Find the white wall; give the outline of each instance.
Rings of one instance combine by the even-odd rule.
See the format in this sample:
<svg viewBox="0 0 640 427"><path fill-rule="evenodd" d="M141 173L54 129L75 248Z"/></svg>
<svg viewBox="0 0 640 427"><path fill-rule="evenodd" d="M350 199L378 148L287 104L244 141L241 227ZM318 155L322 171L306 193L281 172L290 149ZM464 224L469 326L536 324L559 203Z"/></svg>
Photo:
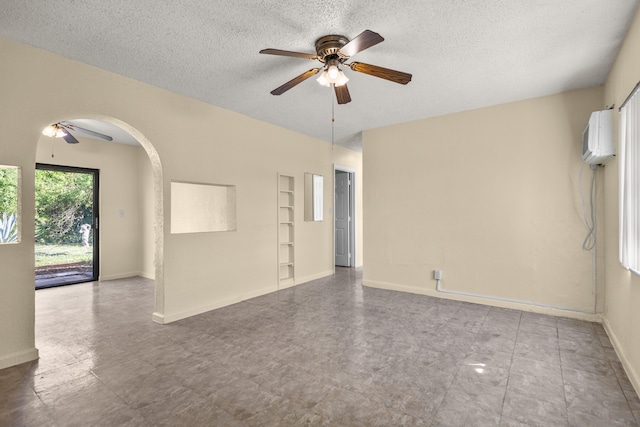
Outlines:
<svg viewBox="0 0 640 427"><path fill-rule="evenodd" d="M604 325L636 391L640 393L640 277L622 268L618 260L618 207L619 199L618 172L618 160L614 159L605 165L605 239L602 248L606 256L606 301L604 313ZM636 16L609 75L605 87L605 102L609 105L616 104L615 113L616 123L619 121L618 108L640 79L640 11Z"/></svg>
<svg viewBox="0 0 640 427"><path fill-rule="evenodd" d="M42 163L99 169L99 201L100 217L99 280L107 280L141 275L142 235L143 220L140 207L139 186L140 173L138 167L140 152L146 157L143 148L99 141L92 139L79 137L80 144L67 144L64 140L42 136L37 144L36 161ZM56 157L51 158L52 148ZM119 215L122 210L125 216Z"/></svg>
<svg viewBox="0 0 640 427"><path fill-rule="evenodd" d="M584 318L592 318L594 300L591 255L580 248L585 235L577 183L580 165L581 133L591 111L602 107L602 88L592 88L375 129L364 133L365 285ZM489 298L466 297L437 293L433 272L436 268L443 270L442 287L446 290L481 295ZM508 303L507 299L524 303Z"/></svg>
<svg viewBox="0 0 640 427"><path fill-rule="evenodd" d="M154 268L157 283L155 320L167 322L277 289L277 172L296 176L297 201L296 278L298 283L333 272L333 225L331 221L310 224L303 221L303 176L306 171L332 176L334 162L361 170L360 154L332 148L330 144L129 79L6 39L0 39L3 62L0 78L0 113L12 128L11 136L0 139L0 156L3 164L16 165L23 168L23 224L33 224L33 180L37 144L42 129L50 123L73 118L110 118L123 123L133 134L151 143L159 158L152 161L159 183L153 190L155 200L161 200L161 209L152 201L154 215L162 209L164 216L153 221L164 226L159 252L162 262ZM33 228L24 227L21 244L0 246L0 269L3 273L3 283L0 287L0 368L37 357L34 345ZM237 232L170 235L170 181L235 185L237 190ZM138 248L143 255L138 268L147 276L151 265L148 251ZM332 207L332 185L325 192L325 218ZM105 200L102 208L120 210L120 200ZM149 193L142 195L143 217L149 209ZM142 227L144 248L149 247L149 227ZM141 191L149 187L149 179L140 181ZM58 89L73 86L60 98Z"/></svg>

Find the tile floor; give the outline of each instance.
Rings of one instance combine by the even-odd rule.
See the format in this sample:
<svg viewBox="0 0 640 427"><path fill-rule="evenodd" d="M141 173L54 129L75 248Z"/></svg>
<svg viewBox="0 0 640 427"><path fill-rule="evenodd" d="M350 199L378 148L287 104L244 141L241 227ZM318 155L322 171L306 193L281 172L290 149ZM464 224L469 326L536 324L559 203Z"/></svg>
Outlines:
<svg viewBox="0 0 640 427"><path fill-rule="evenodd" d="M359 271L340 268L336 275L163 326L150 322L153 305L153 282L139 278L40 290L36 294L36 334L41 360L0 371L0 425L51 426L201 426L465 426L478 425L587 426L636 425L640 417L640 402L621 366L602 327L598 324L363 287Z"/></svg>

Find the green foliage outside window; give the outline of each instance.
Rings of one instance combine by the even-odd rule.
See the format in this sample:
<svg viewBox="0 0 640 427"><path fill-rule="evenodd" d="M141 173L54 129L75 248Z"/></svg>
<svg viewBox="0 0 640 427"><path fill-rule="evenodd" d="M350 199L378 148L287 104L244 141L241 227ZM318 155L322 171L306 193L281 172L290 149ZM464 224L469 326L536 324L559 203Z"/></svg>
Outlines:
<svg viewBox="0 0 640 427"><path fill-rule="evenodd" d="M91 174L83 173L72 173L60 171L44 170L38 169L36 173L35 185L36 203L36 211L35 226L37 243L52 244L79 244L81 237L79 232L82 224L92 224L93 178Z"/></svg>
<svg viewBox="0 0 640 427"><path fill-rule="evenodd" d="M5 213L8 215L13 214L17 214L18 182L18 169L14 167L8 167L0 166L0 214Z"/></svg>
<svg viewBox="0 0 640 427"><path fill-rule="evenodd" d="M13 243L18 241L17 224L18 192L18 168L12 167L0 166L0 244L5 243Z"/></svg>

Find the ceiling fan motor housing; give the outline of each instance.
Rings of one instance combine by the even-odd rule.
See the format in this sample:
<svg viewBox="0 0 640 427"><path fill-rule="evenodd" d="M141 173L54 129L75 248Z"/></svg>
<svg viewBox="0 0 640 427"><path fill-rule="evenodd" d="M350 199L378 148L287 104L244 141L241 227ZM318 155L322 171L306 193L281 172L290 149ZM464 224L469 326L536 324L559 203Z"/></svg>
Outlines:
<svg viewBox="0 0 640 427"><path fill-rule="evenodd" d="M341 64L349 58L340 52L340 49L348 43L349 39L341 35L327 35L318 39L315 44L316 52L319 60L324 63L333 59L337 59Z"/></svg>

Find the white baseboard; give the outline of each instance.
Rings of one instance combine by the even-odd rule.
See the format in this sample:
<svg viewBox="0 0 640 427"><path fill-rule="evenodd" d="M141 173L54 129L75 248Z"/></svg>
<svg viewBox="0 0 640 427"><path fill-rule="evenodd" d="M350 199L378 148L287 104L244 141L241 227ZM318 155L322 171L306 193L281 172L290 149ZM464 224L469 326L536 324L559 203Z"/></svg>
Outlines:
<svg viewBox="0 0 640 427"><path fill-rule="evenodd" d="M606 317L603 318L603 326L622 365L627 375L637 394L640 395L640 376L628 359L618 338Z"/></svg>
<svg viewBox="0 0 640 427"><path fill-rule="evenodd" d="M273 292L277 290L277 286L270 286L253 291L234 297L216 301L187 310L175 313L164 314L156 313L153 314L153 320L158 323L166 324L213 310L231 305L253 298Z"/></svg>
<svg viewBox="0 0 640 427"><path fill-rule="evenodd" d="M300 277L296 277L295 279L284 283L280 283L277 290L282 290L297 286L308 282L314 280L320 279L334 274L334 270L329 270L327 271L311 275L304 276Z"/></svg>
<svg viewBox="0 0 640 427"><path fill-rule="evenodd" d="M161 324L165 324L177 321L189 317L247 300L274 292L278 290L278 286L275 285L262 288L239 295L239 296L211 302L208 304L202 305L195 308L175 313L153 313L153 321ZM330 270L316 274L298 278L287 287L295 286L313 280L329 276L333 274L333 270ZM281 285L280 290L285 289Z"/></svg>
<svg viewBox="0 0 640 427"><path fill-rule="evenodd" d="M289 281L284 281L279 283L277 289L278 290L282 290L294 287L298 284L295 280L287 280Z"/></svg>
<svg viewBox="0 0 640 427"><path fill-rule="evenodd" d="M334 274L334 270L328 270L326 271L301 277L296 277L295 284L295 285L299 285L310 281L320 279Z"/></svg>
<svg viewBox="0 0 640 427"><path fill-rule="evenodd" d="M152 315L152 321L153 321L160 324L165 324L165 318L163 314L162 313L154 312Z"/></svg>
<svg viewBox="0 0 640 427"><path fill-rule="evenodd" d="M215 301L209 304L203 305L187 310L179 312L173 313L165 313L162 317L162 323L165 324L170 323L203 313L237 303L242 301L242 299L239 295L239 297L230 298L223 300ZM160 314L154 313L154 321L157 315L159 319Z"/></svg>
<svg viewBox="0 0 640 427"><path fill-rule="evenodd" d="M33 360L37 360L39 357L38 348L33 348L28 350L13 353L0 357L0 369L8 368L9 367L28 362Z"/></svg>
<svg viewBox="0 0 640 427"><path fill-rule="evenodd" d="M589 321L598 323L602 321L602 316L598 314L589 313L567 309L554 308L532 304L507 301L499 299L494 299L490 297L477 297L439 292L434 289L427 289L387 282L367 280L363 278L363 285L369 287L411 293L446 299L473 303L498 307L507 308L536 313Z"/></svg>
<svg viewBox="0 0 640 427"><path fill-rule="evenodd" d="M142 273L138 271L134 271L136 272L129 272L121 273L106 275L100 275L99 277L99 281L106 281L115 280L134 277L143 275L142 274Z"/></svg>
<svg viewBox="0 0 640 427"><path fill-rule="evenodd" d="M272 286L271 286L256 290L242 295L241 299L242 301L254 298L274 292L278 290L276 285Z"/></svg>
<svg viewBox="0 0 640 427"><path fill-rule="evenodd" d="M139 272L138 275L144 278L152 280L155 280L155 272Z"/></svg>

